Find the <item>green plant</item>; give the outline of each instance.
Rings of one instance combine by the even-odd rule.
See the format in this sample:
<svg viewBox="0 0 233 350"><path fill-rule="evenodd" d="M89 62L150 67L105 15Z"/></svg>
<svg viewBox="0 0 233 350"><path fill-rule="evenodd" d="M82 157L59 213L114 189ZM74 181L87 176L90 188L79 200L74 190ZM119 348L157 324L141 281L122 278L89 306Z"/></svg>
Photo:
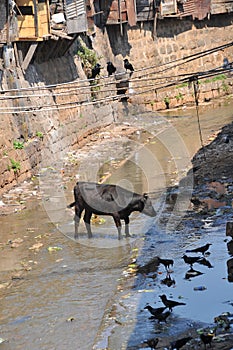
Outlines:
<svg viewBox="0 0 233 350"><path fill-rule="evenodd" d="M44 135L43 134L42 132L38 131L37 130L36 135L39 139L43 140Z"/></svg>
<svg viewBox="0 0 233 350"><path fill-rule="evenodd" d="M183 95L180 91L175 97L177 100L178 102L181 98L182 101L183 97Z"/></svg>
<svg viewBox="0 0 233 350"><path fill-rule="evenodd" d="M170 101L170 99L167 95L164 99L164 103L165 103L167 109L169 109Z"/></svg>
<svg viewBox="0 0 233 350"><path fill-rule="evenodd" d="M14 150L15 149L23 149L24 147L24 143L19 141L14 140L13 143Z"/></svg>
<svg viewBox="0 0 233 350"><path fill-rule="evenodd" d="M226 79L226 75L225 74L222 74L218 75L212 78L205 79L204 82L204 83L208 83L218 81L224 80Z"/></svg>
<svg viewBox="0 0 233 350"><path fill-rule="evenodd" d="M188 82L183 82L185 83L182 83L176 86L176 88L180 88L187 87L188 86Z"/></svg>
<svg viewBox="0 0 233 350"><path fill-rule="evenodd" d="M11 169L15 172L13 173L18 173L20 171L21 167L20 162L15 161L14 159L10 158L10 160L11 164L9 165L8 166L8 170L12 170Z"/></svg>
<svg viewBox="0 0 233 350"><path fill-rule="evenodd" d="M85 68L92 68L99 62L97 61L101 58L96 54L96 52L88 48L82 40L80 40L79 43L79 47L77 53L77 54L81 60L84 67Z"/></svg>
<svg viewBox="0 0 233 350"><path fill-rule="evenodd" d="M224 82L222 84L222 88L225 93L228 94L229 94L229 85Z"/></svg>

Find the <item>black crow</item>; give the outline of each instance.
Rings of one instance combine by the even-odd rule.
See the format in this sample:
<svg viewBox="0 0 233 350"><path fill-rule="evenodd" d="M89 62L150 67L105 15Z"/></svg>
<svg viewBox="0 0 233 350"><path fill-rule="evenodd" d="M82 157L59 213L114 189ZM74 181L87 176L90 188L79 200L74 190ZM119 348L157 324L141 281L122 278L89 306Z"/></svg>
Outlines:
<svg viewBox="0 0 233 350"><path fill-rule="evenodd" d="M199 247L189 250L186 250L186 252L202 253L204 255L205 253L209 248L212 244L208 243L206 245Z"/></svg>
<svg viewBox="0 0 233 350"><path fill-rule="evenodd" d="M181 338L175 341L171 342L171 350L175 349L177 350L181 349L184 345L192 339L192 337L188 336L190 337L187 337Z"/></svg>
<svg viewBox="0 0 233 350"><path fill-rule="evenodd" d="M134 70L133 66L132 65L128 60L129 59L124 59L124 68L127 70L125 71L130 70L131 73L131 75Z"/></svg>
<svg viewBox="0 0 233 350"><path fill-rule="evenodd" d="M100 71L102 68L100 64L98 62L92 69L91 79L95 79L97 75L100 75Z"/></svg>
<svg viewBox="0 0 233 350"><path fill-rule="evenodd" d="M195 263L201 260L203 258L199 257L191 257L186 255L182 255L184 256L182 257L185 263L190 265L192 267L194 263Z"/></svg>
<svg viewBox="0 0 233 350"><path fill-rule="evenodd" d="M164 305L168 308L169 308L170 311L172 311L173 307L184 305L187 305L184 303L172 300L167 299L166 295L164 294L159 296L161 299Z"/></svg>
<svg viewBox="0 0 233 350"><path fill-rule="evenodd" d="M163 259L159 257L158 256L158 261L159 263L164 265L165 269L168 270L169 266L173 266L174 262L172 259Z"/></svg>
<svg viewBox="0 0 233 350"><path fill-rule="evenodd" d="M148 305L143 309L147 309L153 316L157 316L157 315L162 313L166 308L167 307L164 307L154 308L149 305Z"/></svg>
<svg viewBox="0 0 233 350"><path fill-rule="evenodd" d="M149 345L148 346L153 350L157 348L156 347L159 341L159 338L151 338L153 339L146 340L145 343Z"/></svg>
<svg viewBox="0 0 233 350"><path fill-rule="evenodd" d="M108 63L107 61L107 66L108 76L111 76L114 72L115 74L116 68L112 63L112 62L109 61Z"/></svg>
<svg viewBox="0 0 233 350"><path fill-rule="evenodd" d="M170 316L171 312L169 311L168 311L161 313L153 316L152 318L155 319L159 320L158 321L158 323L163 322L167 323L166 319Z"/></svg>
<svg viewBox="0 0 233 350"><path fill-rule="evenodd" d="M206 346L208 343L211 348L213 346L211 345L214 335L215 334L211 334L207 333L209 334L202 333L200 336L201 341L204 343L204 349L206 350Z"/></svg>

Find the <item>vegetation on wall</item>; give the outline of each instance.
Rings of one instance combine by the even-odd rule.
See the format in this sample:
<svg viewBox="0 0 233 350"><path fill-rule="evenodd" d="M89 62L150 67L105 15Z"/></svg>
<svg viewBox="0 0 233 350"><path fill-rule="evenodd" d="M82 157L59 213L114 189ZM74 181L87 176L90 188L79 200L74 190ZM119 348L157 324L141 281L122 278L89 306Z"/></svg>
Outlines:
<svg viewBox="0 0 233 350"><path fill-rule="evenodd" d="M85 74L89 77L91 76L91 72L92 68L96 65L101 57L97 55L97 53L93 50L88 48L82 39L79 39L79 42L77 54L81 61Z"/></svg>

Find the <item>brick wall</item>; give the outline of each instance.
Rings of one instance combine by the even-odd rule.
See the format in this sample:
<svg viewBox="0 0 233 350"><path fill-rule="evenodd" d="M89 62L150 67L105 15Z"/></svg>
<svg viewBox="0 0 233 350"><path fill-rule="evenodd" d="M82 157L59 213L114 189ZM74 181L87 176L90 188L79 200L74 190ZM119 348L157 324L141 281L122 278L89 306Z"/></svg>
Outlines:
<svg viewBox="0 0 233 350"><path fill-rule="evenodd" d="M0 44L6 42L6 9L5 2L1 3L0 4Z"/></svg>

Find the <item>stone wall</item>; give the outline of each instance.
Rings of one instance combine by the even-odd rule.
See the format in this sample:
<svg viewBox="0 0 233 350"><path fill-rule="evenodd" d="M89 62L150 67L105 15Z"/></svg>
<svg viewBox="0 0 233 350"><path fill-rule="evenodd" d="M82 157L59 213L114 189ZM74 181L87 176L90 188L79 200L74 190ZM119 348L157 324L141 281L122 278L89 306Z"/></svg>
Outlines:
<svg viewBox="0 0 233 350"><path fill-rule="evenodd" d="M39 172L41 167L51 166L65 155L65 154L74 147L77 149L84 141L88 136L103 126L108 125L119 119L121 114L121 105L114 102L110 104L106 102L99 103L95 105L91 103L81 106L69 106L70 108L59 109L64 101L64 103L71 99L68 92L63 96L54 97L54 92L59 86L44 90L43 80L52 82L54 77L60 77L63 75L72 80L71 68L69 64L71 58L68 56L61 59L54 60L37 66L31 65L27 73L28 80L23 76L22 72L18 71L18 75L22 87L25 89L30 86L39 88L36 90L22 90L21 94L23 94L27 97L23 99L11 99L12 92L5 93L5 99L0 101L1 108L6 112L12 105L24 107L26 110L26 104L33 107L26 112L11 114L10 112L0 113L0 156L1 160L0 165L0 194L35 174ZM73 73L76 75L81 66L77 64L77 70ZM3 83L5 90L7 86L7 82L5 78ZM47 108L40 110L41 106L46 104ZM79 90L75 94L79 95ZM80 75L84 74L80 71ZM19 147L23 144L23 148Z"/></svg>
<svg viewBox="0 0 233 350"><path fill-rule="evenodd" d="M123 114L121 101L102 101L92 105L92 99L90 84L86 82L85 97L89 102L80 106L78 102L83 91L58 86L62 82L68 82L75 83L86 78L76 54L77 50L75 42L66 56L39 63L35 61L30 65L25 74L15 67L14 73L11 68L5 72L2 87L6 90L14 84L29 89L23 93L27 96L23 99L10 99L11 91L0 94L2 111L4 107L22 106L28 112L11 114L8 109L7 113L0 113L0 194L39 171L40 167L49 165L73 147L78 150L81 141L88 135L103 125L107 125L119 120ZM124 36L120 35L118 26L108 27L104 32L97 29L92 43L94 48L100 57L100 63L104 68L100 75L107 77L106 62L110 59L117 67L117 73L125 73L123 65L123 58L128 57L135 67L135 72L130 79L130 90L139 93L130 97L129 102L154 110L165 109L164 97L169 96L172 107L185 103L193 103L193 91L185 87L157 90L147 70L152 66L158 69L164 64L178 60L195 53L228 43L232 40L232 26L233 15L219 15L208 20L200 21L182 20L171 18L156 21L156 27L153 22L142 23L130 29L124 24ZM208 70L222 65L224 57L228 57L232 62L233 52L232 47L225 49L178 66L174 65L171 70L163 72L167 80L179 73ZM209 82L201 85L200 100L216 98L224 94L222 82ZM24 142L24 147L18 150L13 141ZM229 72L229 89L228 93L232 93L231 76ZM55 84L55 86L43 89L45 85ZM141 90L136 87L139 83L143 85ZM66 108L66 101L70 101L71 105ZM103 93L99 90L98 95L103 98ZM114 83L114 77L108 78ZM184 97L178 100L177 95ZM37 86L39 90L32 90ZM107 93L109 88L106 86Z"/></svg>
<svg viewBox="0 0 233 350"><path fill-rule="evenodd" d="M151 104L155 110L166 108L163 101L167 94L172 101L173 106L183 103L193 101L193 91L188 89L177 90L176 87L167 89L159 89L166 81L167 85L175 76L206 71L223 66L223 58L227 57L231 63L233 60L233 46L208 54L195 58L187 60L185 58L191 55L197 54L232 42L233 18L233 14L226 14L213 16L211 18L200 21L194 21L191 19L182 19L170 18L158 19L156 25L152 22L143 22L134 27L130 28L125 24L122 37L117 26L108 27L106 33L98 32L93 42L95 50L103 56L101 63L104 67L107 61L114 53L113 62L117 68L117 72L124 72L123 60L127 56L135 69L135 71L131 78L130 86L131 90L138 93L129 100L133 103L146 104L149 109ZM223 95L225 93L227 81L224 82L223 90L220 80L217 84L214 80L212 84L208 83L208 87L200 96L200 102ZM103 42L102 38L107 38L108 45L108 53L105 46L103 50ZM182 101L174 98L182 93L184 97ZM231 83L228 87L228 93L232 92ZM165 73L158 73L163 69ZM202 81L201 88L205 85ZM177 86L180 85L177 78Z"/></svg>

